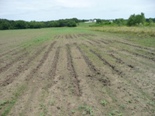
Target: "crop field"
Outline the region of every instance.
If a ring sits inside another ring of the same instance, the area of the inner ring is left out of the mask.
[[[14,30],[0,31],[0,115],[3,116],[155,116],[155,41],[154,37],[148,37],[148,41],[145,37],[140,37],[135,35],[100,32],[79,28],[46,28],[48,29]]]

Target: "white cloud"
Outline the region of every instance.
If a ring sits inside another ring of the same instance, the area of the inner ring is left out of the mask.
[[[82,18],[88,18],[86,19],[93,18],[101,18],[105,19],[114,18],[128,18],[131,14],[144,12],[147,18],[148,17],[153,17],[155,16],[154,9],[155,7],[154,0],[116,0],[67,0],[0,0],[0,18],[3,18],[16,20],[20,19],[25,20],[50,20],[64,18],[69,18],[73,17]]]
[[[55,0],[57,4],[64,7],[75,8],[83,8],[92,7],[94,2],[93,0]]]

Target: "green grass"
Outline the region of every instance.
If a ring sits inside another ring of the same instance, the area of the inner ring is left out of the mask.
[[[106,106],[107,105],[107,101],[105,100],[101,100],[101,102],[100,102],[102,106]]]
[[[87,115],[87,114],[91,116],[94,116],[94,113],[92,107],[91,107],[87,105],[81,105],[83,106],[79,106],[78,110],[80,111],[84,111],[83,112],[82,114]]]
[[[109,114],[109,116],[123,116],[123,115],[120,111],[116,110],[112,110]]]

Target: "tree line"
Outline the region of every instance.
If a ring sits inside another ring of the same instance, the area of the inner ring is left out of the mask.
[[[13,21],[15,20],[0,19],[0,30],[16,29],[29,29],[27,28],[31,29],[40,28],[55,27],[76,27],[79,22],[80,21],[76,18],[71,18],[73,19],[63,19],[52,21],[29,21],[31,22],[21,20]]]
[[[101,25],[116,25],[121,26],[125,25],[130,26],[155,26],[155,18],[147,18],[149,19],[145,18],[145,17],[144,13],[140,13],[142,14],[136,14],[138,15],[134,14],[130,15],[131,16],[127,19],[119,18],[120,19],[110,20],[106,20],[98,19],[96,20],[96,24],[100,26]]]
[[[70,19],[63,19],[52,21],[30,21],[16,20],[18,21],[4,19],[0,19],[0,30],[17,29],[31,29],[40,28],[57,27],[75,27],[81,22],[86,22],[90,20],[80,20],[76,18],[72,18]],[[144,12],[140,14],[136,14],[138,15],[133,14],[127,19],[120,18],[118,19],[110,20],[96,19],[96,24],[94,26],[111,25],[116,25],[121,26],[125,25],[130,26],[155,26],[155,18],[148,18],[150,19],[145,18]]]

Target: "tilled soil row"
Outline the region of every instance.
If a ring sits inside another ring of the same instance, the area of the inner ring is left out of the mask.
[[[88,67],[89,67],[90,70],[93,72],[93,76],[95,76],[98,79],[98,81],[102,82],[104,86],[109,86],[111,82],[110,82],[109,78],[106,77],[105,75],[101,75],[100,71],[93,64],[89,59],[84,53],[79,46],[76,45],[77,49],[80,51],[81,54],[83,57]],[[100,77],[98,75],[100,75]],[[91,76],[91,75],[88,75]],[[103,77],[101,78],[101,77]],[[94,74],[95,74],[95,75]],[[104,78],[103,78],[104,77]]]
[[[26,81],[29,81],[33,76],[41,67],[44,63],[48,57],[49,54],[51,50],[54,46],[56,44],[56,40],[55,42],[51,43],[50,47],[48,49],[44,54],[42,58],[37,66],[37,67],[32,70],[31,71],[29,75],[27,76]]]
[[[60,47],[58,47],[55,53],[55,55],[50,69],[48,73],[49,77],[49,84],[46,84],[48,85],[44,88],[49,88],[54,84],[53,81],[55,77],[58,63],[60,51]]]
[[[105,48],[102,44],[100,44],[102,43],[96,40],[89,39],[92,43],[93,46],[98,46],[100,48],[106,49]],[[93,43],[94,43],[94,44],[93,45]],[[96,44],[97,44],[98,45],[96,45]]]
[[[122,77],[123,73],[124,72],[119,71],[116,67],[111,64],[99,54],[92,50],[89,51],[91,52],[95,55],[102,61],[105,62],[103,63],[107,65],[120,76]]]
[[[24,48],[22,49],[17,51],[11,54],[12,55],[16,55],[22,52],[26,51],[26,48]]]
[[[96,40],[92,39],[89,39],[89,40],[98,44],[100,44],[100,42]]]
[[[22,54],[15,59],[10,62],[3,67],[0,68],[0,73],[1,73],[7,70],[17,62],[21,61],[24,57],[28,55],[28,52],[26,52]]]
[[[147,95],[147,93],[142,90],[140,90],[138,85],[134,83],[132,83],[134,82],[127,78],[120,78],[126,82],[130,83],[131,86],[135,88],[133,89],[138,92],[142,95]],[[97,57],[104,62],[105,62],[106,65],[108,62],[108,66],[112,68],[113,69],[113,66],[115,68],[115,66],[112,65],[112,66],[110,66],[111,64],[103,58],[102,57],[100,54],[96,53],[95,52],[95,51],[92,50],[91,52],[93,53],[93,51],[95,55],[96,54]],[[115,60],[116,58],[116,62],[118,59],[119,62],[117,63],[122,62],[122,63],[124,62],[120,59],[116,57],[112,54],[111,53],[111,58],[112,56]],[[151,111],[151,108],[147,108],[148,112]],[[135,96],[130,96],[133,94],[129,93],[130,97],[134,97]],[[130,68],[134,68],[131,64],[131,66],[129,65]],[[122,72],[124,74],[122,75],[121,73],[121,77],[125,75],[126,74]],[[114,70],[116,73],[117,72],[117,68],[116,71],[115,70],[114,68]],[[118,73],[117,73],[118,75],[120,74]],[[110,57],[110,54],[109,55]]]
[[[77,44],[75,44],[77,48],[80,52],[84,59],[89,68],[93,73],[100,74],[99,70],[96,69],[96,68],[89,59],[84,53],[81,49]]]
[[[47,60],[49,56],[49,55],[52,50],[54,46],[57,42],[55,41],[51,43],[47,50],[43,55],[36,67],[32,70],[31,71],[28,75],[26,79],[26,81],[30,86],[30,94],[27,101],[26,102],[23,111],[22,109],[22,114],[26,114],[27,113],[27,109],[31,108],[31,101],[35,99],[34,98],[36,94],[39,89],[37,86],[39,85],[37,84],[39,83],[35,82],[33,83],[32,79],[34,77],[38,74],[39,70],[41,69],[43,65]],[[31,83],[35,84],[32,86],[31,85],[33,84]]]
[[[146,55],[153,56],[154,58],[155,54],[155,53],[148,51],[147,51],[140,49],[136,49],[136,51],[144,53]]]
[[[80,87],[77,73],[73,64],[73,59],[71,55],[70,45],[68,44],[66,45],[67,49],[67,61],[68,69],[70,72],[73,78],[72,77],[73,83],[74,88],[75,86],[75,93],[77,96],[81,96],[82,93]]]
[[[135,45],[128,43],[116,40],[114,40],[115,42],[127,45],[138,48],[143,49],[149,50],[153,52],[155,52],[155,50],[153,50],[149,48],[136,45]]]
[[[109,56],[110,56],[116,60],[116,62],[121,63],[119,64],[124,64],[130,68],[131,68],[131,69],[135,67],[130,64],[127,64],[121,59],[117,57],[113,54],[109,54]]]
[[[155,58],[151,58],[147,56],[141,54],[131,51],[124,49],[122,49],[122,50],[131,54],[137,56],[147,59],[148,59],[155,62]]]
[[[64,36],[66,37],[64,38],[69,39],[73,39],[74,37],[70,34],[68,34]]]
[[[100,40],[98,41],[104,44],[109,44],[109,42],[107,42],[104,40]]]
[[[56,35],[55,34],[54,39],[58,39],[61,38],[61,35]]]
[[[16,50],[18,48],[13,48],[15,49],[12,49],[4,53],[0,54],[0,57],[4,56]]]
[[[17,47],[12,49],[4,53],[0,54],[0,58],[8,54],[15,55],[19,54],[20,53],[25,51],[27,49],[25,48],[18,50],[20,46]]]
[[[0,82],[0,86],[6,86],[13,82],[16,77],[17,77],[27,69],[29,64],[38,56],[40,55],[43,50],[45,50],[46,46],[43,47],[37,51],[34,55],[27,60],[28,61],[23,64],[18,66],[16,70],[14,70],[16,71],[11,74],[6,76],[8,77],[2,82]]]
[[[75,34],[73,34],[73,38],[77,38],[77,35]]]
[[[92,45],[94,44],[89,41],[86,41],[91,45]]]
[[[31,83],[30,79],[31,81],[34,75],[35,75],[42,66],[47,59],[49,55],[49,54],[56,43],[56,41],[55,41],[53,42],[52,42],[48,49],[43,55],[40,61],[36,67],[32,70],[31,71],[25,80],[27,80],[25,81],[29,83],[27,84],[31,84]],[[26,111],[30,104],[30,102],[33,98],[34,97],[36,92],[38,88],[34,85],[33,87],[32,85],[31,92],[31,93],[25,105],[23,111],[22,109],[22,114],[24,114],[28,111]]]
[[[81,37],[88,37],[86,38],[91,37],[93,36],[93,37],[97,35],[91,34],[79,34],[76,36]]]
[[[141,54],[131,51],[124,49],[121,50],[129,53],[130,53],[130,54],[138,56],[144,58],[154,61],[155,61],[155,58],[153,58],[146,56],[142,54]],[[152,55],[155,54],[151,52],[147,52],[148,54]],[[134,67],[129,64],[125,64],[129,66],[127,67],[133,68],[131,67]],[[114,58],[117,59],[114,55],[110,55]],[[100,46],[101,48],[105,48],[101,45]],[[116,41],[118,40],[113,40],[115,41],[112,41],[112,43]],[[107,40],[110,41],[111,41],[111,40]],[[120,42],[119,40],[118,42]],[[123,41],[123,43],[124,43],[124,42]],[[128,46],[128,43],[127,44]],[[119,59],[118,60],[119,62]]]

